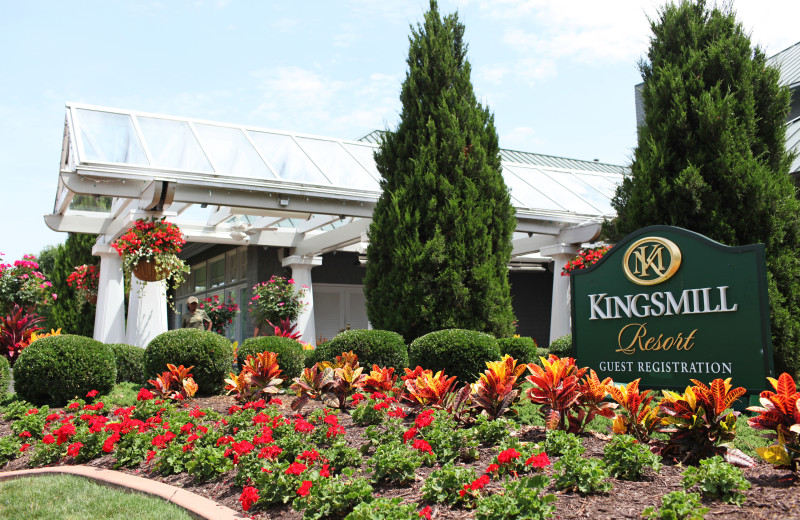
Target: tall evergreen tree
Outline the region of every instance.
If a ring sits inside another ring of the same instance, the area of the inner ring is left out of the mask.
[[[506,337],[512,333],[514,319],[509,290],[507,266],[511,250],[510,240],[515,226],[515,214],[502,176],[498,140],[491,113],[477,102],[472,86],[463,26],[455,13],[441,18],[436,1],[432,0],[423,25],[412,27],[407,74],[401,90],[402,111],[397,131],[385,133],[375,157],[383,190],[372,217],[365,286],[368,316],[374,327],[399,332],[408,342],[426,333],[444,328],[467,328]]]
[[[691,229],[730,246],[758,243],[766,244],[773,345],[777,370],[796,372],[800,367],[800,265],[798,259],[800,207],[788,172],[792,157],[785,150],[784,122],[789,108],[790,92],[779,84],[779,70],[769,66],[761,48],[751,46],[750,38],[729,8],[708,8],[704,0],[682,1],[678,4],[667,4],[651,24],[653,34],[646,60],[642,60],[644,123],[640,128],[630,175],[619,188],[613,204],[618,214],[613,226],[621,236],[646,225],[665,224]]]
[[[84,234],[76,234],[70,233],[65,243],[43,250],[38,257],[42,271],[53,284],[53,291],[59,296],[56,300],[43,309],[42,315],[46,317],[46,330],[61,328],[63,333],[74,334],[92,337],[94,328],[95,307],[81,299],[74,289],[69,287],[66,281],[76,266],[98,264],[98,257],[92,255],[91,251],[96,240],[96,236]]]

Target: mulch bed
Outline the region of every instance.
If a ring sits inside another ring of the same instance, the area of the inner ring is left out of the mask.
[[[658,474],[646,474],[644,480],[635,482],[612,479],[613,489],[606,494],[584,496],[577,493],[558,491],[550,487],[547,491],[556,494],[556,519],[639,519],[644,508],[648,506],[660,507],[660,497],[672,491],[682,490],[681,481],[682,466],[666,463]],[[800,485],[787,470],[779,470],[759,461],[755,467],[744,469],[744,475],[753,486],[745,492],[746,500],[742,508],[715,500],[703,499],[703,506],[709,508],[706,519],[800,519]],[[198,483],[188,474],[163,476],[155,472],[152,464],[144,464],[136,469],[123,468],[122,471],[177,486],[213,500],[244,514],[238,499],[242,489],[233,485],[233,472],[206,482]],[[389,484],[374,485],[376,495],[390,498],[399,497],[406,501],[422,504],[421,488],[425,478],[434,468],[421,467],[413,484],[400,486]],[[302,513],[286,506],[245,513],[256,519],[301,520]],[[589,432],[581,436],[588,456],[602,458],[604,446],[611,437],[603,433]],[[357,449],[363,442],[364,428],[354,425],[347,413],[341,413],[340,423],[345,429],[347,443]],[[440,505],[432,505],[434,519],[474,519],[474,511]],[[224,414],[235,402],[231,396],[193,399],[192,404],[202,408],[210,408]],[[479,460],[464,464],[472,467],[481,475],[495,454],[495,449],[481,447]],[[545,434],[544,429],[539,427],[524,427],[516,433],[524,441],[543,442]],[[0,471],[8,471],[28,468],[29,454],[24,454],[3,467]],[[88,465],[112,469],[114,460],[113,454],[91,461]],[[0,436],[11,435],[10,425],[0,420]],[[500,484],[493,482],[485,489],[490,493],[500,488]],[[319,406],[311,402],[303,411],[304,416]],[[293,414],[288,406],[290,399],[285,399],[285,414]],[[552,466],[545,471],[552,475]]]

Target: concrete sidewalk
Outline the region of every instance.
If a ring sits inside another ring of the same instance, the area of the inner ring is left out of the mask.
[[[193,517],[203,520],[245,520],[250,518],[204,497],[176,487],[149,479],[111,470],[83,465],[74,466],[58,466],[6,472],[0,473],[0,481],[26,477],[60,474],[69,474],[88,478],[100,484],[159,497],[184,509]]]

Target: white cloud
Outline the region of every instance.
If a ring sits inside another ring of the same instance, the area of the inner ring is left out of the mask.
[[[523,150],[527,151],[534,150],[540,147],[542,143],[541,139],[537,137],[537,133],[532,127],[524,126],[517,126],[507,133],[500,134],[500,146],[505,149],[516,150]]]

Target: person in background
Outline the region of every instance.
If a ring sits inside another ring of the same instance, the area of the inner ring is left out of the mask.
[[[199,303],[196,297],[193,296],[188,298],[187,303],[188,311],[182,315],[182,328],[192,328],[211,331],[212,322],[207,313],[203,310],[198,308]]]

